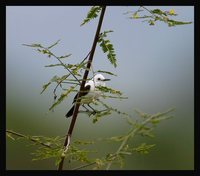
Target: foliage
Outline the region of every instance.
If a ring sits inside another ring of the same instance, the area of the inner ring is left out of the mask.
[[[73,86],[71,86],[68,90],[61,94],[61,95],[57,101],[48,109],[51,110],[56,106],[61,103],[64,99],[65,98],[67,97],[72,90],[74,90],[75,87]]]
[[[122,94],[119,90],[115,90],[111,88],[104,86],[97,86],[96,88],[102,92],[108,92],[112,94],[122,95]]]
[[[110,168],[112,164],[113,160],[118,160],[119,163],[123,163],[124,161],[123,157],[124,158],[126,155],[130,155],[135,151],[144,154],[148,154],[150,149],[151,149],[156,145],[154,144],[146,145],[146,143],[142,143],[140,146],[134,147],[129,147],[129,145],[127,144],[130,139],[133,138],[138,135],[145,136],[143,135],[145,132],[146,136],[145,134],[146,137],[151,137],[152,133],[153,129],[154,131],[155,125],[151,122],[154,120],[160,119],[159,120],[159,121],[168,119],[172,117],[171,115],[167,115],[175,109],[170,109],[167,111],[162,113],[152,114],[148,114],[148,118],[142,118],[144,117],[140,115],[144,113],[138,113],[140,120],[134,121],[129,116],[125,116],[129,125],[130,125],[130,129],[128,133],[124,135],[113,137],[110,138],[111,141],[120,142],[120,145],[116,152],[111,154],[111,161],[108,162],[106,169],[110,169]]]
[[[98,70],[95,72],[107,74],[114,76],[118,76],[117,75],[113,73],[108,71]]]
[[[91,20],[97,17],[98,17],[99,12],[101,11],[102,7],[98,6],[93,6],[89,11],[86,18],[84,20],[81,25],[82,26],[87,23]]]
[[[172,117],[170,114],[174,109],[170,109],[165,112],[153,114],[149,114],[138,110],[135,110],[138,116],[136,120],[130,115],[105,103],[104,101],[99,100],[92,103],[99,108],[98,109],[84,111],[86,113],[90,116],[92,115],[92,122],[96,123],[103,117],[109,117],[110,113],[115,113],[123,117],[129,125],[126,133],[118,136],[111,136],[110,138],[102,139],[111,142],[116,142],[120,146],[111,153],[106,153],[102,158],[91,158],[91,153],[97,152],[89,149],[88,151],[87,146],[98,142],[98,140],[91,141],[83,140],[76,140],[69,145],[67,152],[63,148],[63,144],[66,136],[62,137],[58,136],[54,137],[36,136],[25,135],[11,130],[6,130],[6,136],[13,140],[20,139],[25,139],[31,142],[37,149],[32,153],[33,157],[33,161],[54,158],[56,166],[60,163],[62,157],[68,159],[69,163],[79,162],[85,164],[73,169],[76,170],[92,166],[93,166],[93,169],[109,169],[113,164],[117,164],[121,167],[123,167],[126,156],[136,153],[143,154],[147,154],[155,148],[155,144],[148,144],[144,142],[138,145],[132,142],[135,137],[139,136],[151,138],[154,137],[153,131],[161,121],[168,119]],[[46,47],[39,43],[27,44],[22,44],[34,49],[38,52],[47,56],[48,60],[54,58],[57,62],[44,67],[51,68],[59,67],[68,72],[67,74],[60,76],[55,75],[46,83],[42,86],[41,94],[47,90],[51,84],[56,84],[53,90],[54,102],[50,107],[50,111],[66,99],[70,93],[77,92],[75,88],[80,85],[83,80],[79,78],[82,76],[82,71],[87,69],[86,66],[87,62],[86,60],[90,53],[79,63],[66,63],[65,58],[69,59],[72,54],[67,54],[59,56],[55,55],[52,50],[61,40],[57,40],[56,42]],[[168,17],[177,16],[174,10],[164,11],[157,9],[150,10],[145,7],[141,6],[138,10],[131,15],[130,19],[145,19],[150,25],[154,25],[156,21],[160,21],[166,23],[169,27],[178,25],[189,24],[192,22],[184,22],[171,19]],[[112,30],[101,32],[97,41],[105,54],[106,52],[109,62],[115,67],[117,67],[117,61],[114,48],[110,41],[106,38],[108,33],[113,32]],[[124,97],[121,91],[108,87],[99,86],[95,88],[102,92],[102,97],[105,98],[127,99],[129,97]],[[81,26],[87,23],[91,20],[97,17],[103,7],[97,6],[93,6],[89,11]],[[94,71],[93,68],[88,71],[93,71],[93,76],[96,72],[107,74],[111,76],[116,76],[115,74],[109,71],[101,70]],[[61,93],[58,99],[57,98],[56,89],[61,88]],[[145,9],[150,15],[139,16]]]
[[[116,60],[116,56],[113,45],[109,42],[111,41],[109,40],[104,39],[106,38],[108,33],[112,32],[114,31],[110,30],[108,31],[104,31],[104,32],[100,34],[99,38],[98,43],[100,43],[100,47],[101,47],[104,53],[107,53],[107,57],[111,64],[115,67],[117,67]]]
[[[116,56],[113,45],[111,44],[110,40],[106,40],[105,38],[106,38],[108,33],[113,32],[112,30],[108,30],[110,31],[105,31],[100,34],[99,37],[98,43],[100,43],[100,47],[101,47],[104,53],[107,53],[107,57],[111,64],[115,66],[113,67],[117,67],[116,60]],[[101,11],[102,7],[100,6],[93,6],[89,11],[86,18],[84,20],[82,24],[81,25],[81,26],[89,22],[90,20],[95,18],[98,17],[98,13]]]
[[[78,162],[84,163],[84,165],[75,169],[84,168],[93,165],[93,169],[102,169],[104,168],[109,169],[112,164],[119,164],[121,168],[124,164],[124,160],[127,155],[132,155],[136,152],[142,154],[147,154],[155,148],[155,144],[146,144],[145,142],[135,146],[130,145],[135,137],[139,135],[144,137],[143,133],[150,135],[144,135],[149,138],[151,133],[152,133],[156,126],[153,122],[155,120],[159,120],[158,125],[162,121],[168,119],[172,117],[169,113],[171,113],[174,109],[170,109],[167,111],[162,113],[150,114],[144,113],[140,111],[134,111],[138,114],[139,118],[134,121],[130,115],[124,114],[126,120],[130,127],[127,133],[123,135],[117,136],[113,136],[109,138],[103,139],[102,140],[112,141],[116,142],[120,144],[116,151],[117,152],[109,153],[105,154],[105,156],[101,158],[91,158],[89,154],[96,152],[96,151],[86,149],[86,145],[92,145],[98,142],[99,140],[90,141],[82,140],[76,140],[71,144],[67,153],[65,157],[68,159],[69,163]],[[32,143],[36,148],[35,152],[30,153],[34,156],[32,161],[54,158],[56,167],[60,161],[60,157],[63,152],[62,146],[64,138],[58,136],[54,137],[36,136],[23,135],[19,133],[15,132],[11,130],[7,130],[7,136],[13,140],[18,139],[26,139],[32,142]],[[148,130],[151,129],[151,131]]]
[[[163,11],[159,9],[157,9],[149,10],[148,8],[141,6],[140,7],[136,12],[134,12],[130,18],[131,19],[146,19],[142,22],[147,21],[151,26],[156,24],[155,23],[155,22],[160,21],[165,23],[170,27],[180,25],[191,24],[192,22],[177,21],[177,20],[170,19],[170,16],[177,16],[177,15],[173,9],[171,9],[168,11]],[[140,13],[144,11],[141,9],[143,9],[149,13],[151,15],[146,15],[146,14],[139,16]]]

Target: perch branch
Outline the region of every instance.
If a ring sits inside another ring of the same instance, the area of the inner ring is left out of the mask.
[[[106,8],[106,6],[103,6],[101,12],[97,28],[93,43],[92,47],[87,64],[87,69],[86,69],[83,77],[83,81],[81,83],[80,89],[77,98],[77,104],[76,102],[72,118],[68,132],[64,143],[64,152],[62,156],[61,155],[61,160],[58,167],[58,170],[62,170],[63,168],[63,167],[65,156],[66,151],[67,153],[68,147],[70,145],[70,141],[71,137],[74,127],[79,110],[80,105],[80,101],[81,99],[79,98],[82,93],[84,87],[89,73],[89,69],[90,69],[94,54],[96,46],[98,41],[99,35],[103,20]]]

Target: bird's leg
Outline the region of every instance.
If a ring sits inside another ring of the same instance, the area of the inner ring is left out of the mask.
[[[84,104],[81,105],[86,109],[86,112],[89,112],[89,109],[84,106]]]
[[[93,110],[93,114],[96,114],[97,112],[94,108],[89,105],[91,104],[86,104]]]

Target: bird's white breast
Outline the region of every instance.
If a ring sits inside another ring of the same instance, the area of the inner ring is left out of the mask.
[[[88,93],[83,97],[81,99],[81,103],[86,104],[88,104],[92,102],[93,100],[94,102],[95,96],[95,89],[94,82],[91,80],[89,81],[85,84],[85,86],[90,85],[90,89]]]

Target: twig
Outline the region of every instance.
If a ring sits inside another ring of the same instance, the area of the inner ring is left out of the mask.
[[[66,78],[64,79],[61,79],[57,84],[53,91],[54,97],[55,100],[57,96],[56,94],[56,91],[59,85],[61,85],[61,84],[65,79],[70,76],[70,74],[66,75]],[[62,88],[62,87],[61,86],[61,88]]]
[[[64,143],[64,149],[66,149],[66,146],[69,146],[70,142],[68,139],[71,137],[74,127],[79,110],[80,104],[80,98],[79,98],[82,93],[86,82],[85,80],[87,79],[89,72],[90,67],[92,62],[95,50],[98,40],[99,35],[103,20],[104,14],[105,14],[106,6],[103,6],[101,11],[101,15],[100,16],[99,21],[96,32],[94,39],[93,45],[91,50],[89,58],[87,63],[87,67],[84,74],[82,83],[81,84],[79,92],[77,98],[77,102],[74,109],[72,118],[68,132]],[[58,170],[62,170],[63,168],[63,167],[65,156],[62,156],[61,159],[60,164],[59,162]],[[65,150],[66,152],[68,151],[66,150]]]
[[[74,170],[79,170],[86,167],[96,164],[96,162],[92,162],[92,163],[87,164],[71,169]]]
[[[71,71],[60,59],[59,57],[58,57],[47,48],[42,46],[40,47],[48,51],[49,54],[50,52],[50,56],[51,55],[57,59],[60,63],[61,65],[65,67],[68,71],[79,83],[80,85],[81,83],[78,79]]]
[[[101,96],[104,98],[110,98],[123,99],[128,99],[128,97],[117,96],[103,95]]]
[[[91,50],[87,55],[81,62],[80,64],[81,64],[87,59],[91,52]]]
[[[153,17],[149,16],[152,18],[155,17],[153,18],[157,18],[157,16],[150,10],[143,6],[141,6],[142,8],[146,10],[150,13],[151,13]],[[161,17],[164,17],[162,16],[164,15],[160,14]]]
[[[79,84],[77,83],[65,82],[63,81],[70,75],[66,75],[68,76],[64,79],[62,80],[60,80],[56,86],[53,91],[54,97],[57,97],[56,92],[57,89],[59,85],[62,85],[60,84],[64,82],[65,83],[72,84],[80,85],[80,82],[82,80],[80,80],[75,77],[76,79],[79,83]],[[80,64],[82,64],[88,57],[91,52],[91,50],[87,55],[81,62]],[[69,71],[71,70],[67,70],[71,73],[69,74],[72,74],[73,76],[72,72]],[[57,56],[53,55],[55,57],[58,59],[59,59]],[[50,53],[50,54],[54,54],[52,53],[48,50]]]
[[[35,139],[33,137],[27,136],[23,134],[15,132],[11,130],[6,130],[6,132],[14,135],[20,137],[25,138],[32,141],[33,142],[38,143],[46,147],[51,148],[52,148],[50,145],[46,144]]]
[[[166,111],[166,112],[158,114],[152,115],[144,121],[143,121],[139,127],[135,128],[132,129],[124,139],[118,149],[114,154],[115,156],[119,155],[120,152],[126,144],[130,137],[132,137],[136,135],[136,134],[139,130],[153,119],[157,117],[162,116],[168,114],[168,113],[173,111],[175,109],[170,109]],[[110,161],[107,166],[106,169],[107,170],[109,170],[111,166],[113,161]]]
[[[142,8],[146,10],[150,13],[155,17],[156,17],[156,15],[150,11],[150,10],[143,6],[141,6]]]
[[[73,84],[80,85],[78,83],[74,82],[67,81],[63,81],[62,83]]]

